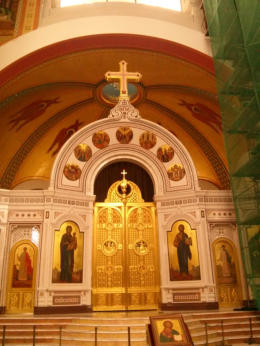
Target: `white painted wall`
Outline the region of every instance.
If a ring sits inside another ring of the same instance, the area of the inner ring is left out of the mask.
[[[211,51],[210,44],[201,29],[201,26],[194,19],[192,15],[148,6],[119,3],[100,3],[92,5],[74,6],[77,8],[42,8],[40,24],[39,28],[10,41],[0,47],[0,70],[6,67],[17,60],[34,51],[57,42],[83,36],[101,34],[118,33],[144,35],[163,39],[179,43],[197,50],[203,53],[211,56]]]

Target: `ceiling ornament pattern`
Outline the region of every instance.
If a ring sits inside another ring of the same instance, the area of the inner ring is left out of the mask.
[[[22,108],[16,113],[10,116],[9,127],[10,130],[15,129],[16,132],[23,128],[24,126],[40,116],[46,112],[46,111],[52,104],[59,103],[59,97],[57,97],[53,99],[39,99]]]
[[[189,103],[184,100],[179,100],[182,101],[178,104],[182,106],[183,106],[191,112],[192,116],[205,124],[205,123],[215,131],[221,134],[222,132],[222,126],[221,119],[220,115],[216,113],[203,104],[198,102],[194,103]]]
[[[75,105],[68,107],[66,110],[59,112],[53,117],[41,125],[23,144],[10,162],[0,181],[2,187],[6,188],[10,188],[13,179],[23,160],[46,132],[57,122],[66,116],[72,109],[76,109],[85,105],[93,102],[93,98],[85,100]],[[217,153],[204,136],[187,121],[174,112],[161,105],[159,105],[153,101],[146,99],[145,101],[157,108],[161,111],[166,112],[185,128],[186,131],[195,139],[207,156],[221,181],[223,189],[229,188],[229,179],[227,171],[221,159],[219,158]],[[123,105],[123,112],[126,118],[136,118],[136,116],[129,116],[129,108],[130,110],[130,115],[133,110],[134,113],[138,112],[138,119],[140,115],[137,109],[130,104],[127,100],[121,100],[121,102],[110,111],[110,118],[112,113],[117,109],[119,115],[122,111],[121,105]],[[103,118],[107,113],[109,109],[104,109],[103,112],[104,113]],[[141,142],[144,143],[145,139]],[[50,151],[51,147],[47,150]]]
[[[32,93],[40,91],[43,92],[46,88],[50,89],[61,88],[65,87],[66,88],[73,88],[78,87],[76,88],[96,89],[96,85],[92,84],[93,83],[79,82],[78,81],[70,82],[65,81],[63,82],[44,83],[42,84],[28,87],[24,89],[17,91],[13,94],[7,97],[0,101],[0,109],[5,110],[4,108],[13,102],[19,99],[27,96],[29,98]],[[17,79],[18,83],[19,79]],[[1,95],[0,98],[1,100]]]
[[[223,162],[218,154],[214,148],[202,134],[193,126],[185,119],[175,112],[164,106],[156,102],[146,99],[145,102],[149,104],[163,112],[169,114],[169,116],[175,120],[181,127],[185,128],[185,131],[190,134],[191,137],[195,139],[197,143],[201,148],[209,160],[217,175],[221,183],[221,189],[230,189],[230,184],[229,175],[227,170]]]
[[[11,79],[15,79],[19,75],[37,65],[39,65],[51,59],[55,59],[63,56],[77,52],[84,52],[87,46],[89,50],[97,49],[101,49],[105,47],[120,49],[124,48],[128,49],[145,50],[154,54],[164,54],[168,56],[176,58],[193,65],[201,69],[214,76],[215,74],[213,59],[205,54],[202,54],[191,48],[174,42],[149,36],[130,34],[101,34],[99,35],[92,35],[74,38],[52,44],[25,56],[1,71],[0,72],[0,87],[6,83]]]
[[[58,112],[52,117],[44,122],[33,132],[31,134],[23,143],[18,150],[13,156],[6,168],[0,180],[0,186],[3,188],[9,189],[18,170],[24,160],[34,147],[47,132],[61,120],[67,116],[71,111],[75,111],[77,108],[82,106],[93,102],[93,98],[89,98],[78,103],[79,104],[74,104],[59,112]]]
[[[73,134],[77,132],[82,125],[84,125],[84,122],[81,122],[77,119],[75,122],[67,127],[61,129],[56,136],[50,147],[48,148],[47,153],[51,153],[51,156],[54,157],[59,151],[63,145]]]
[[[201,89],[197,87],[196,88],[191,86],[175,84],[155,84],[153,85],[148,85],[145,87],[145,91],[148,92],[151,90],[167,90],[179,92],[190,95],[196,96],[201,98],[202,97],[218,105],[218,96],[215,94],[206,90]]]
[[[2,149],[5,160],[0,167],[0,186],[9,189],[32,177],[48,179],[51,173],[51,167],[58,152],[73,132],[71,128],[77,119],[79,123],[78,129],[97,120],[107,118],[109,114],[115,120],[120,120],[117,107],[123,107],[123,120],[140,119],[139,110],[145,119],[160,124],[174,134],[180,140],[186,138],[185,146],[189,152],[189,137],[192,144],[192,148],[196,147],[198,154],[192,156],[201,178],[214,182],[218,186],[225,188],[228,177],[221,153],[221,137],[207,124],[201,122],[201,128],[198,120],[187,107],[178,105],[182,100],[193,105],[204,104],[213,110],[218,111],[212,60],[192,50],[162,40],[134,35],[95,35],[97,36],[68,40],[66,44],[58,43],[39,52],[35,52],[1,72],[1,111],[0,128],[8,129],[8,136],[15,139],[9,145],[8,150]],[[97,91],[109,83],[104,81],[104,73],[111,65],[114,72],[117,68],[117,62],[123,57],[127,60],[131,71],[141,71],[143,75],[143,83],[132,84],[137,87],[139,100],[122,101],[112,109],[113,105],[97,97]],[[129,135],[120,133],[121,138],[113,137],[113,143],[133,143],[133,139],[129,140]],[[58,103],[51,103],[42,113],[39,101],[54,100]],[[0,147],[6,148],[4,136],[2,132]],[[176,114],[184,120],[178,122],[172,114]],[[23,117],[28,106],[29,108],[28,119]],[[131,107],[131,103],[138,105],[139,111]],[[87,144],[90,148],[93,143],[87,143],[83,141],[77,144]],[[158,148],[154,147],[152,151],[156,156]],[[163,154],[159,153],[157,159],[161,161]],[[164,145],[157,140],[158,147]],[[81,168],[82,161],[76,159]],[[137,133],[137,143],[141,133]],[[35,117],[36,107],[39,116]],[[39,160],[34,156],[37,151]],[[113,49],[107,47],[113,43]],[[93,145],[92,152],[97,149]],[[34,165],[30,165],[33,159]],[[21,126],[20,130],[16,131]]]

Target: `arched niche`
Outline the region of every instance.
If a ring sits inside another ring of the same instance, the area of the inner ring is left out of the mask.
[[[220,307],[225,308],[229,307],[236,308],[242,306],[242,290],[240,277],[240,271],[239,267],[237,250],[235,244],[229,239],[224,237],[220,237],[213,242],[212,245],[214,265],[215,277],[218,299]]]
[[[6,294],[6,311],[13,314],[20,313],[32,313],[35,302],[35,291],[37,271],[37,264],[38,250],[37,246],[27,239],[23,239],[15,243],[11,249],[9,254],[8,275]]]

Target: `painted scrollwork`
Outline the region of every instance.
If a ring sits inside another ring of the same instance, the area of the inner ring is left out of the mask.
[[[111,109],[108,118],[112,118],[116,120],[125,119],[131,119],[129,120],[139,119],[140,117],[139,111],[133,106],[132,106],[128,100],[122,99],[124,100],[121,99],[115,107]]]

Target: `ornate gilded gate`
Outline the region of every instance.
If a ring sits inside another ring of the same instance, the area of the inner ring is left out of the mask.
[[[94,228],[93,257],[93,275],[92,302],[93,310],[99,311],[104,310],[131,310],[154,309],[158,308],[159,296],[160,292],[156,225],[155,220],[155,208],[154,203],[144,203],[138,186],[124,177],[122,181],[118,181],[111,185],[105,203],[96,203],[95,207]]]

